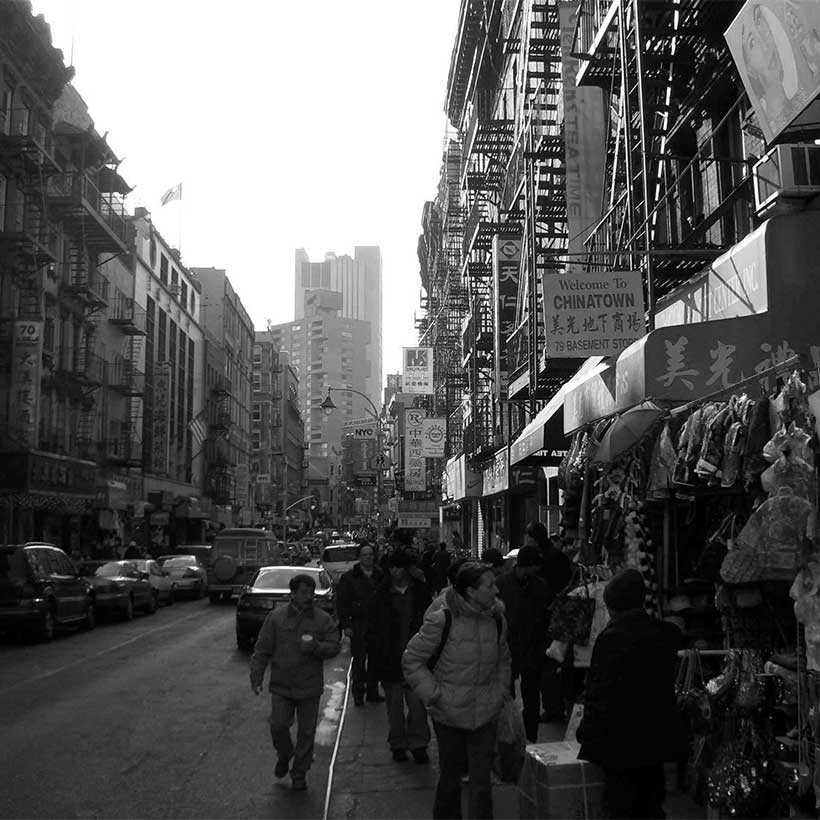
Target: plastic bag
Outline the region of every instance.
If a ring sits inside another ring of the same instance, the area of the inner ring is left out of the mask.
[[[509,698],[505,703],[498,720],[493,770],[502,782],[516,783],[523,768],[526,751],[526,735],[521,706]]]

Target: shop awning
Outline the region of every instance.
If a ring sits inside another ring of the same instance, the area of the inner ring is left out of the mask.
[[[603,357],[598,356],[588,358],[573,377],[568,380],[525,428],[510,447],[510,466],[521,464],[535,464],[545,466],[558,466],[566,453],[567,441],[564,431],[564,402],[567,392],[584,380],[601,364]]]

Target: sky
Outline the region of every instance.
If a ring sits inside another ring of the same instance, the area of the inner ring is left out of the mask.
[[[95,125],[122,162],[119,171],[133,189],[126,207],[147,206],[155,225],[171,245],[180,247],[186,267],[224,267],[257,329],[294,319],[294,250],[303,246],[315,261],[329,251],[352,254],[355,245],[381,245],[384,271],[384,373],[400,371],[401,347],[416,344],[414,313],[421,315],[419,267],[416,253],[423,203],[435,197],[447,125],[443,109],[449,63],[457,26],[459,0],[237,0],[229,4],[172,0],[33,0],[33,9],[51,24],[53,43],[75,67],[74,86],[86,102]],[[161,194],[181,181],[183,200],[160,206]]]

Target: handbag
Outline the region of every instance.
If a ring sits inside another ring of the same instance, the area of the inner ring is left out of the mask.
[[[570,583],[556,598],[550,607],[549,631],[553,640],[576,644],[586,645],[589,641],[596,605],[595,599],[590,596],[587,582],[584,576],[583,570],[579,568]],[[584,595],[579,596],[570,596],[570,592],[578,586],[583,586]]]
[[[521,706],[510,698],[506,700],[498,719],[495,750],[493,764],[493,770],[502,782],[517,782],[523,768],[526,754],[526,736],[522,713]]]

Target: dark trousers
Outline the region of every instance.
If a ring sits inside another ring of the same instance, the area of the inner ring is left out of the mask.
[[[304,778],[312,763],[315,733],[318,720],[320,697],[295,700],[271,692],[272,707],[270,718],[270,732],[273,744],[279,758],[289,760],[292,756],[291,776],[295,779]],[[295,747],[290,731],[295,715],[297,722],[297,731]]]
[[[521,681],[520,686],[523,709],[523,719],[528,742],[534,743],[538,742],[538,729],[540,717],[541,682],[541,664],[537,666],[529,667],[514,673],[511,679],[510,688],[511,695],[515,698],[515,681],[519,676]]]
[[[468,797],[468,816],[476,820],[493,818],[491,770],[494,753],[496,733],[496,720],[472,730],[455,728],[433,721],[438,744],[439,774],[433,809],[433,820],[458,820],[462,817],[461,808],[461,779],[465,771],[469,774]]]
[[[366,626],[365,621],[357,621],[352,624],[353,632],[350,641],[352,660],[351,676],[352,680],[352,691],[355,698],[362,698],[366,693],[368,697],[378,696],[379,689],[375,663],[372,655],[368,653],[365,640]]]
[[[605,779],[605,800],[607,816],[613,820],[621,820],[625,818],[646,818],[656,820],[663,820],[666,816],[663,809],[665,794],[665,782],[664,767],[662,763],[620,771],[615,771],[604,767]]]
[[[542,664],[540,685],[541,689],[541,700],[544,713],[550,717],[562,719],[564,717],[566,696],[565,671],[564,665],[549,657],[545,657]]]

